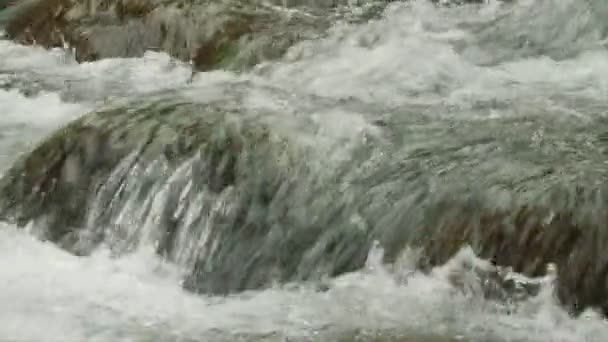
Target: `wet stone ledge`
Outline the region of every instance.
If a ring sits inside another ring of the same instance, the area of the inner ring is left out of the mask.
[[[288,48],[298,41],[315,38],[322,35],[340,13],[347,1],[322,2],[316,1],[287,1],[288,8],[281,7],[282,1],[274,1],[278,4],[252,0],[246,1],[168,0],[31,0],[16,2],[3,0],[0,6],[0,26],[4,26],[8,38],[23,44],[36,44],[47,48],[66,47],[72,49],[77,61],[83,62],[116,57],[138,57],[148,50],[163,51],[178,59],[191,62],[196,70],[203,71],[220,68],[238,70],[249,67],[262,61],[280,58]],[[386,2],[378,1],[367,4],[361,18],[380,13]]]

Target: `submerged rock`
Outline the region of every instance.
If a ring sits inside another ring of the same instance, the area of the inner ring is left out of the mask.
[[[579,187],[560,187],[550,182],[553,172],[521,179],[533,193],[506,188],[513,200],[505,201],[487,189],[488,184],[495,181],[487,171],[485,177],[464,178],[456,169],[433,176],[433,169],[442,167],[441,160],[431,161],[442,153],[452,156],[463,150],[445,144],[433,153],[425,149],[408,150],[405,155],[396,141],[385,143],[384,134],[397,128],[393,122],[340,132],[328,131],[324,121],[313,121],[306,108],[293,108],[297,115],[269,110],[255,110],[244,105],[239,84],[213,84],[213,94],[226,94],[219,99],[200,103],[209,89],[197,89],[189,96],[176,91],[150,95],[143,99],[118,101],[76,120],[46,139],[32,151],[21,157],[0,180],[0,218],[23,226],[33,221],[41,236],[74,253],[86,255],[103,242],[116,254],[127,253],[149,243],[159,255],[191,271],[183,283],[190,291],[223,294],[296,281],[314,281],[363,268],[373,241],[378,240],[386,250],[382,261],[392,263],[409,246],[421,247],[423,257],[417,266],[424,271],[448,262],[461,249],[470,245],[476,255],[529,276],[542,276],[549,264],[557,265],[557,297],[574,315],[587,308],[608,309],[605,251],[607,245],[603,190],[584,191]],[[500,300],[523,291],[496,273],[488,272],[481,277],[489,284],[484,295]],[[486,151],[517,157],[510,148],[479,149],[485,163],[493,157]],[[483,131],[473,125],[501,125],[497,122],[466,122],[468,129]],[[421,122],[414,123],[418,132],[426,133]],[[327,100],[318,105],[330,109],[334,104]],[[460,134],[453,124],[450,136]],[[490,140],[473,139],[486,146]],[[536,156],[525,153],[526,157],[536,161]],[[467,154],[470,164],[476,155]],[[522,292],[534,294],[535,287]],[[568,170],[564,159],[558,161]],[[499,133],[490,142],[499,141]]]
[[[164,104],[153,102],[141,108],[135,113],[131,110],[127,116],[124,108],[101,110],[84,117],[72,123],[53,134],[31,152],[19,159],[5,175],[2,181],[1,191],[3,196],[1,203],[3,216],[21,224],[34,220],[44,219],[47,228],[44,237],[60,244],[69,249],[75,244],[75,230],[84,227],[90,195],[95,193],[111,172],[130,153],[137,152],[137,159],[157,158],[165,153],[169,147],[191,151],[199,147],[204,136],[204,132],[197,136],[189,136],[183,133],[189,132],[182,122],[189,116],[196,115],[195,111],[175,103]],[[164,121],[163,110],[167,106],[176,106],[174,114],[183,116],[182,120],[176,120],[172,124]],[[206,120],[213,120],[211,113],[207,113]],[[186,125],[196,125],[196,121],[187,121]],[[183,158],[183,154],[171,154],[172,157],[178,155]]]
[[[166,94],[155,99],[112,106],[87,115],[50,136],[31,152],[19,159],[0,181],[0,213],[3,219],[22,225],[33,221],[41,236],[76,254],[87,255],[102,241],[118,253],[126,253],[142,244],[153,243],[159,253],[168,259],[192,268],[193,272],[184,285],[191,290],[212,293],[227,293],[267,286],[276,281],[308,280],[355,270],[364,264],[367,253],[367,232],[351,230],[357,225],[348,221],[349,209],[341,206],[327,207],[326,203],[314,203],[319,192],[327,184],[305,160],[317,157],[313,148],[296,142],[286,133],[273,132],[260,116],[236,111],[230,103],[195,104],[176,94]],[[319,205],[326,208],[323,213],[318,212]]]

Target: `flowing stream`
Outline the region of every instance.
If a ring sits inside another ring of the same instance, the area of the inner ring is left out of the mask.
[[[555,184],[575,182],[595,186],[605,179],[608,120],[608,52],[606,48],[608,3],[602,0],[524,0],[506,4],[494,2],[456,7],[438,7],[427,1],[391,2],[381,15],[368,21],[350,23],[338,20],[323,36],[296,44],[280,60],[265,62],[245,72],[209,71],[192,76],[189,65],[152,50],[140,58],[108,59],[78,65],[68,51],[26,47],[0,39],[0,164],[4,169],[48,135],[69,122],[99,108],[118,104],[136,107],[138,102],[156,99],[165,106],[176,98],[193,106],[221,102],[226,107],[244,109],[309,153],[309,167],[292,186],[300,196],[285,198],[285,207],[311,206],[304,215],[321,215],[336,197],[319,189],[312,201],[305,189],[350,163],[356,153],[368,153],[346,173],[346,179],[365,180],[366,168],[374,168],[373,176],[396,188],[405,186],[401,179],[420,176],[428,187],[441,189],[466,184],[497,189],[495,201],[502,202],[500,188],[507,185],[530,197]],[[446,264],[427,274],[414,269],[415,250],[402,249],[391,266],[380,262],[391,235],[361,253],[366,259],[365,268],[323,280],[323,284],[293,281],[286,284],[216,296],[183,290],[200,249],[188,243],[213,238],[192,229],[196,225],[184,222],[169,258],[159,256],[154,224],[172,194],[161,184],[187,189],[188,172],[164,174],[161,161],[143,170],[125,170],[134,181],[150,177],[165,179],[154,186],[146,206],[127,196],[108,203],[93,195],[87,233],[96,234],[96,213],[109,206],[112,212],[103,241],[84,256],[76,256],[36,237],[36,226],[20,229],[5,223],[0,226],[0,342],[22,342],[309,341],[370,341],[385,342],[480,341],[598,342],[608,340],[608,324],[591,310],[575,319],[567,314],[553,297],[551,275],[537,280],[542,283],[539,295],[519,303],[503,303],[484,299],[474,284],[464,290],[454,288],[449,281],[451,273],[470,275],[463,264],[482,263],[467,247]],[[415,188],[407,199],[393,199],[390,191],[378,186],[366,191],[341,192],[340,201],[360,206],[362,197],[369,199],[369,212],[349,217],[357,224],[389,229],[400,213],[391,206],[400,201],[413,201]],[[187,193],[188,202],[177,210],[190,212],[230,210],[231,194]],[[357,147],[370,141],[380,147],[376,152],[360,151]],[[332,220],[317,219],[323,230],[331,231]],[[133,182],[125,188],[138,195],[142,183]],[[218,241],[229,242],[226,237],[217,236]],[[295,210],[290,215],[303,220]]]

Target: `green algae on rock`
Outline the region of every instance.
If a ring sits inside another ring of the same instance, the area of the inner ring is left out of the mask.
[[[553,120],[541,121],[545,131],[544,143],[557,150],[530,148],[529,138],[538,127],[540,118],[497,119],[456,122],[448,128],[436,126],[436,122],[407,113],[387,117],[381,126],[360,122],[358,129],[332,130],[332,122],[314,119],[312,113],[347,108],[343,101],[304,102],[292,101],[290,110],[246,106],[247,93],[254,82],[218,84],[203,88],[149,94],[143,98],[117,100],[73,122],[52,135],[14,164],[0,181],[0,217],[23,226],[32,221],[42,224],[42,236],[77,254],[88,254],[102,242],[118,254],[132,251],[141,244],[152,244],[158,254],[190,271],[182,285],[193,292],[224,294],[270,286],[275,282],[316,281],[363,268],[374,240],[384,247],[383,262],[396,263],[406,247],[420,247],[423,256],[417,266],[425,271],[444,264],[468,244],[477,255],[492,261],[498,267],[508,267],[530,276],[543,275],[549,264],[557,265],[557,297],[574,315],[589,307],[606,310],[606,264],[600,255],[608,245],[605,223],[605,190],[596,183],[604,178],[603,151],[580,145],[584,134],[596,134],[586,123],[562,125]],[[500,288],[483,294],[499,300],[514,290],[508,282],[490,272],[488,278]],[[523,171],[506,173],[500,166],[525,165]],[[589,162],[582,173],[577,159],[582,154]],[[516,134],[495,130],[509,123]],[[505,194],[491,191],[498,185]],[[204,99],[210,90],[214,101]],[[592,123],[602,131],[602,121]],[[546,172],[548,166],[561,172]],[[273,89],[273,97],[283,93]],[[577,139],[564,140],[563,135]]]
[[[42,236],[77,254],[87,254],[100,242],[111,242],[111,235],[130,234],[115,220],[121,220],[116,211],[130,199],[125,187],[135,186],[141,198],[135,199],[147,215],[146,196],[161,196],[157,192],[150,195],[151,187],[173,182],[172,175],[179,174],[183,165],[192,172],[193,179],[179,179],[169,197],[185,192],[188,200],[180,205],[197,205],[196,197],[202,195],[209,204],[193,208],[198,216],[192,223],[180,215],[157,222],[158,252],[170,259],[190,263],[199,260],[214,260],[215,266],[211,269],[197,267],[197,275],[205,271],[206,277],[193,276],[195,289],[211,292],[235,291],[269,285],[278,273],[282,280],[315,277],[319,272],[335,274],[358,268],[365,260],[366,248],[358,248],[360,243],[366,244],[365,234],[355,235],[345,232],[325,231],[321,223],[311,227],[304,221],[290,231],[281,232],[285,225],[271,225],[276,214],[293,200],[275,209],[281,199],[277,192],[287,197],[294,194],[283,187],[298,186],[297,172],[303,175],[312,167],[303,162],[310,149],[291,142],[289,136],[270,131],[263,122],[236,111],[226,104],[198,104],[180,100],[178,94],[166,94],[160,98],[131,102],[102,108],[68,125],[48,138],[32,151],[17,161],[0,182],[0,205],[3,218],[22,225],[32,221],[40,223],[43,228]],[[211,236],[217,247],[204,249],[210,254],[204,256],[196,245],[193,250],[184,250],[178,243],[180,239],[201,240],[201,233]],[[153,166],[160,161],[164,166],[160,173],[154,174],[149,185],[144,178],[130,177],[128,173]],[[353,239],[358,242],[347,251],[333,252],[324,247],[317,251],[311,251],[315,245],[346,245]],[[273,246],[277,241],[274,235],[291,236],[292,242],[279,251]],[[235,206],[214,214],[214,207],[229,197]],[[254,278],[249,278],[250,272],[246,259],[259,263]],[[344,261],[322,260],[326,253],[334,253]],[[246,268],[247,276],[233,267],[235,263]],[[263,244],[269,245],[258,258],[254,256]],[[313,260],[320,262],[328,269],[319,270]],[[130,248],[119,241],[115,249]],[[169,203],[166,210],[177,209]]]
[[[2,192],[4,196],[2,202],[3,215],[23,224],[31,220],[44,216],[48,226],[47,238],[70,248],[69,236],[72,230],[83,227],[89,195],[95,192],[121,160],[136,151],[138,161],[148,161],[164,155],[170,162],[177,163],[200,147],[211,134],[210,127],[204,127],[224,115],[213,108],[204,109],[197,105],[177,103],[166,98],[161,102],[150,101],[137,109],[124,107],[101,109],[69,124],[49,137],[31,152],[19,159],[2,179]]]

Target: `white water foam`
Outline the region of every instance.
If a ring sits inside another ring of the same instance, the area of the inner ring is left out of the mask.
[[[525,4],[515,10],[505,10],[498,6],[472,7],[439,10],[427,1],[419,0],[406,3],[395,3],[386,12],[385,18],[362,26],[342,25],[334,28],[332,34],[322,40],[303,43],[291,49],[284,63],[260,67],[260,72],[270,84],[279,84],[295,93],[304,92],[321,96],[343,99],[355,98],[362,101],[393,106],[405,106],[417,104],[432,105],[440,104],[452,110],[441,114],[460,119],[493,116],[498,109],[500,116],[527,114],[553,105],[555,114],[586,116],[590,114],[577,110],[567,99],[580,98],[590,101],[603,100],[608,93],[608,53],[602,48],[583,51],[571,59],[555,60],[547,56],[539,55],[512,60],[507,59],[495,65],[479,65],[480,54],[492,53],[474,41],[476,33],[462,28],[476,21],[490,22],[501,15],[523,16],[527,7],[533,7],[535,3]],[[554,19],[548,16],[537,20],[549,27]],[[527,24],[514,21],[506,30]],[[490,104],[486,110],[474,110],[484,104]]]
[[[253,292],[226,298],[209,298],[185,293],[178,287],[179,274],[152,254],[142,250],[125,258],[113,259],[103,250],[88,258],[76,257],[36,240],[26,233],[4,226],[0,232],[0,322],[0,336],[9,341],[151,341],[206,340],[216,331],[257,335],[274,333],[291,338],[318,336],[320,341],[325,341],[324,334],[358,329],[367,330],[397,330],[415,336],[449,336],[467,340],[484,337],[491,341],[604,341],[608,336],[604,322],[592,315],[576,320],[569,318],[552,300],[549,291],[519,308],[516,314],[501,313],[494,304],[455,290],[447,280],[449,272],[458,272],[459,259],[472,259],[466,250],[451,262],[428,276],[413,272],[402,282],[397,282],[382,265],[375,264],[366,270],[340,277],[330,282],[330,289],[324,293],[305,287],[277,288]]]
[[[70,52],[59,49],[45,50],[38,47],[27,47],[0,40],[0,74],[11,75],[24,75],[32,81],[41,82],[59,90],[78,101],[95,102],[104,101],[109,97],[133,94],[143,94],[166,89],[171,89],[186,85],[191,77],[191,70],[188,64],[171,59],[167,54],[149,51],[143,57],[130,59],[120,58],[107,59],[91,63],[77,64]]]
[[[26,151],[39,141],[42,137],[93,108],[86,104],[64,103],[57,93],[43,92],[31,97],[26,97],[16,90],[0,90],[0,134],[0,168],[7,167],[12,160],[20,153]]]

